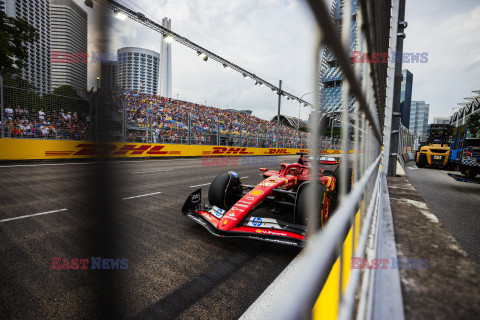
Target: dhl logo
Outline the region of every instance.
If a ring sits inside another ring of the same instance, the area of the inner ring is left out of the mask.
[[[233,147],[213,147],[212,150],[214,151],[203,151],[203,155],[250,155],[255,153],[253,152],[249,152],[248,153],[247,148]]]
[[[81,149],[77,151],[45,151],[45,155],[48,156],[69,155],[71,154],[75,156],[91,156],[104,154],[107,155],[140,155],[144,154],[151,155],[180,155],[182,151],[167,151],[163,150],[165,146],[160,145],[153,146],[149,144],[130,144],[124,145],[120,147],[113,144],[107,144],[103,145],[95,144],[79,144],[74,147]]]
[[[268,149],[268,151],[265,151],[264,154],[289,154],[289,152],[287,152],[287,149]]]

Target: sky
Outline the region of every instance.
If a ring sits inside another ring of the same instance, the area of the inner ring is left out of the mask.
[[[452,115],[452,107],[459,107],[456,103],[465,102],[463,98],[475,95],[470,91],[480,89],[480,0],[407,0],[405,18],[408,23],[404,45],[404,52],[428,52],[428,63],[403,64],[403,68],[413,72],[413,78],[412,101],[425,101],[430,104],[429,123],[435,117]]]
[[[274,84],[281,79],[283,89],[299,97],[313,91],[313,54],[315,31],[315,22],[305,1],[295,0],[117,0],[122,4],[158,22],[164,17],[171,18],[173,31]],[[436,116],[451,116],[453,108],[466,97],[474,95],[470,91],[480,88],[480,6],[479,0],[406,0],[407,37],[404,42],[404,52],[428,53],[428,63],[406,63],[402,66],[414,74],[412,100],[423,100],[430,104],[430,123]],[[253,115],[270,120],[277,112],[278,96],[266,87],[255,86],[251,79],[245,79],[238,73],[231,70],[224,70],[220,64],[210,59],[206,62],[198,58],[196,52],[178,43],[172,42],[172,61],[173,97],[198,103],[206,103],[215,107],[253,110]],[[132,20],[121,21],[113,18],[112,13],[110,32],[110,53],[124,46],[134,46],[159,51],[161,35]],[[281,113],[298,117],[299,103],[282,99]],[[96,33],[94,24],[89,22],[89,52],[96,50]],[[98,74],[98,64],[89,64],[89,86],[95,86],[95,79]],[[89,14],[89,18],[92,22],[96,4],[93,10],[84,6],[82,0],[76,0]],[[301,106],[301,119],[307,119],[311,109]],[[313,94],[307,94],[303,99],[313,102]]]

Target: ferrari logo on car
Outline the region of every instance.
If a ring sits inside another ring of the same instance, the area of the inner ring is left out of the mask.
[[[252,190],[250,193],[250,194],[258,196],[258,195],[262,195],[263,193],[263,191],[259,190]]]

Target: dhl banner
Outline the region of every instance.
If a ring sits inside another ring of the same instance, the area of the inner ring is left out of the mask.
[[[225,146],[195,145],[163,144],[131,143],[109,143],[103,146],[93,142],[81,141],[35,140],[34,139],[0,139],[0,160],[32,160],[92,158],[107,150],[107,155],[116,158],[144,157],[201,156],[211,156],[278,155],[291,155],[301,152],[307,152],[310,150],[304,149],[282,148],[257,148]],[[342,150],[319,150],[324,154],[339,154]]]

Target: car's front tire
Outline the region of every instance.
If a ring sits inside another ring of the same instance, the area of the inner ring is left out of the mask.
[[[210,185],[208,193],[208,198],[210,205],[219,207],[220,208],[226,210],[230,209],[235,203],[239,197],[234,195],[241,193],[241,183],[240,179],[236,173],[232,172],[220,174],[215,177]]]
[[[318,188],[318,195],[317,195],[319,203],[318,202],[319,207],[315,212],[315,217],[314,215],[315,223],[315,229],[319,228],[323,228],[327,221],[330,215],[330,209],[331,205],[327,187],[323,185],[319,185]],[[308,201],[311,201],[310,196],[310,190],[311,184],[307,182],[300,186],[297,193],[296,208],[296,221],[297,221],[304,225],[308,225],[309,223],[308,205]]]

